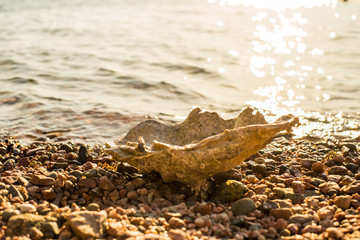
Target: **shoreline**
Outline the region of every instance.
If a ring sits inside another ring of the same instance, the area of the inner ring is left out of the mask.
[[[141,174],[132,166],[125,164],[118,164],[97,145],[84,147],[80,144],[55,144],[38,141],[25,145],[13,140],[4,140],[0,142],[1,173],[0,194],[1,208],[1,239],[12,236],[26,236],[32,239],[86,239],[90,237],[102,239],[318,239],[322,238],[343,239],[356,239],[360,232],[360,179],[358,143],[331,139],[324,139],[317,142],[278,137],[271,143],[237,167],[225,173],[217,175],[208,181],[209,189],[201,195],[204,201],[194,195],[186,185],[179,183],[164,183],[158,173]]]

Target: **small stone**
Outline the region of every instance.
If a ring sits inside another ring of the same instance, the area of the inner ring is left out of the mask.
[[[233,203],[231,207],[231,210],[235,216],[243,215],[247,215],[251,212],[255,210],[256,208],[255,202],[250,198],[243,198]]]
[[[88,212],[82,211],[75,211],[66,217],[67,220],[71,228],[76,235],[78,237],[83,240],[91,238],[100,239],[98,238],[103,238],[104,234],[105,227],[104,226],[107,216],[105,211],[96,212],[92,211]]]
[[[348,173],[348,171],[346,167],[342,166],[335,166],[331,167],[328,171],[328,174],[331,175],[331,174],[338,175],[347,175]]]
[[[321,233],[323,230],[321,226],[315,225],[308,225],[304,227],[303,232],[304,233],[308,232],[311,233]]]
[[[359,181],[355,181],[357,182],[354,182],[351,184],[345,187],[344,186],[343,192],[347,194],[351,194],[360,193],[360,183]]]
[[[75,171],[72,171],[68,174],[73,176],[76,177],[77,180],[80,180],[82,176],[82,172],[78,170],[73,170]]]
[[[292,184],[292,186],[294,193],[304,194],[305,190],[305,185],[300,181],[293,181]]]
[[[100,211],[100,208],[98,204],[96,203],[91,203],[87,206],[87,210],[90,211]]]
[[[125,183],[125,187],[127,191],[131,191],[133,190],[141,187],[146,183],[144,179],[140,178],[137,178],[131,181],[126,184]]]
[[[10,170],[14,168],[15,166],[15,161],[12,159],[8,159],[8,161],[7,159],[3,165],[3,169],[6,170]]]
[[[273,190],[274,193],[280,198],[284,198],[285,194],[285,190],[282,188],[278,187],[274,187]]]
[[[41,230],[44,235],[44,238],[47,238],[54,239],[58,234],[59,236],[60,230],[57,223],[55,222],[46,222],[41,225]]]
[[[281,230],[279,233],[281,236],[287,237],[285,236],[291,236],[291,234],[290,230],[286,229]]]
[[[328,238],[331,239],[343,239],[344,235],[344,233],[339,229],[334,227],[330,227],[326,229],[327,235],[328,233]]]
[[[345,196],[337,196],[334,200],[334,204],[340,208],[344,210],[348,209],[349,207],[350,209],[351,201],[351,197],[347,195],[343,195]]]
[[[48,200],[51,201],[55,199],[56,198],[56,194],[55,190],[51,187],[43,187],[42,189],[41,187],[41,192],[44,200]]]
[[[303,196],[305,195],[298,193],[288,192],[285,194],[285,198],[287,198],[291,200],[293,204],[299,204],[303,202],[305,197]]]
[[[265,201],[260,207],[260,211],[261,210],[266,213],[270,212],[273,209],[279,208],[280,206],[277,202],[270,200]]]
[[[20,211],[23,213],[32,213],[36,212],[36,207],[34,205],[30,204],[29,204],[23,203],[25,204],[20,205]]]
[[[13,196],[11,197],[17,197],[20,199],[18,200],[24,201],[24,197],[23,196],[20,192],[14,185],[10,185],[9,189],[8,190],[8,194],[11,195]]]
[[[288,230],[293,234],[297,234],[299,232],[299,228],[298,224],[290,223],[287,227]]]
[[[120,198],[118,197],[120,196],[118,191],[116,190],[115,190],[109,193],[109,195],[110,199],[114,202],[115,201]]]
[[[11,217],[10,218],[7,225],[6,234],[8,236],[23,236],[29,233],[31,234],[32,230],[40,231],[42,225],[47,222],[55,222],[58,220],[55,218],[47,216],[43,216],[30,213],[25,213],[23,214],[15,215]]]
[[[138,197],[139,196],[137,192],[135,191],[131,191],[127,193],[127,198],[129,199],[136,200]]]
[[[169,223],[169,227],[172,228],[179,228],[186,227],[186,223],[181,219],[176,217],[171,217],[168,222]]]
[[[289,208],[278,208],[276,209],[272,209],[270,212],[270,216],[274,216],[277,219],[283,219],[288,220],[293,214],[292,210]]]
[[[200,206],[197,207],[196,211],[202,214],[203,215],[208,215],[212,214],[212,205],[204,202],[205,203],[201,203]]]
[[[54,171],[50,172],[48,175],[47,173],[47,177],[53,178],[55,181],[57,178],[57,172]]]
[[[33,175],[30,180],[31,183],[35,185],[44,186],[49,186],[54,184],[55,182],[55,180],[53,178],[44,176],[42,175]]]
[[[116,187],[108,178],[109,177],[104,176],[100,177],[99,186],[100,189],[107,191],[112,191],[117,188]]]
[[[276,221],[274,226],[276,230],[280,231],[284,229],[286,229],[287,225],[287,221],[285,219],[281,218],[278,218],[280,219],[276,219],[278,220]]]
[[[63,150],[67,152],[65,153],[69,153],[73,151],[73,150],[71,146],[67,144],[63,144],[60,146],[60,150]]]
[[[249,190],[246,186],[246,185],[241,182],[234,180],[228,180],[224,183],[219,185],[218,187],[213,194],[210,199],[213,202],[220,202],[222,203],[231,202],[235,201],[244,197],[245,193],[249,191]]]
[[[346,168],[352,172],[354,174],[356,174],[360,167],[360,166],[354,163],[348,163],[350,164],[346,165]]]
[[[80,146],[78,156],[79,154],[79,162],[83,164],[89,161],[89,155],[86,147],[84,146]]]
[[[320,191],[325,194],[336,193],[340,190],[340,186],[337,183],[333,182],[326,182],[319,185],[319,187]]]
[[[86,171],[84,175],[88,178],[97,177],[98,177],[99,173],[98,175],[98,170],[96,169],[88,169],[90,170]]]
[[[265,177],[266,175],[266,165],[264,164],[254,164],[251,169],[253,172],[258,173]]]
[[[299,223],[301,224],[312,221],[314,219],[312,215],[299,214],[295,214],[297,215],[294,215],[289,218],[289,222],[292,223]]]
[[[13,209],[5,209],[2,214],[2,218],[6,223],[10,218],[11,217],[15,215],[18,215],[19,213],[20,212]]]
[[[203,217],[199,217],[194,220],[195,225],[199,228],[201,228],[205,226],[205,219],[204,221]]]
[[[258,231],[262,229],[262,225],[258,223],[253,223],[249,226],[249,230],[252,231]]]
[[[185,232],[178,229],[170,229],[168,232],[169,237],[173,240],[183,240],[187,239],[187,236]]]
[[[311,167],[312,171],[316,172],[321,173],[325,171],[325,166],[324,164],[320,162],[318,162],[314,163]]]
[[[28,157],[22,157],[24,158],[20,158],[18,161],[18,164],[19,166],[28,167],[30,163],[30,161]]]
[[[96,187],[96,183],[93,179],[89,178],[83,178],[79,180],[78,185],[80,187],[86,187],[92,189]]]
[[[140,171],[136,168],[127,163],[120,163],[119,165],[118,163],[117,170],[115,171],[120,172],[126,172],[130,174],[137,173]]]
[[[333,219],[335,212],[335,211],[334,207],[330,206],[326,206],[321,208],[317,211],[317,213],[321,220],[328,219]]]

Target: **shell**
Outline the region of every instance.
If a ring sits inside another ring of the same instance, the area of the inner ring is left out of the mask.
[[[169,126],[158,123],[150,122],[150,124],[142,123],[130,131],[124,140],[132,138],[138,134],[138,142],[128,142],[107,150],[116,160],[129,163],[143,172],[158,171],[165,182],[179,181],[189,185],[194,192],[199,192],[201,186],[205,186],[206,180],[210,177],[218,173],[227,171],[238,165],[263,148],[280,132],[285,131],[290,132],[292,127],[300,123],[297,117],[290,116],[282,117],[281,120],[271,124],[267,123],[264,118],[260,113],[255,114],[247,108],[237,118],[229,120],[223,120],[217,114],[211,113],[202,113],[197,109],[193,110],[182,124]],[[145,140],[154,138],[153,133],[160,139],[168,140],[169,143],[161,142],[154,139],[152,147],[145,145]],[[187,143],[183,146],[174,145],[179,142],[183,142]],[[207,127],[206,122],[213,123]],[[256,125],[247,125],[255,122]],[[198,141],[199,137],[204,139]],[[216,131],[223,131],[217,134]],[[188,143],[189,142],[194,142],[194,138],[196,143]],[[163,131],[167,134],[162,135]],[[247,126],[238,126],[242,124]],[[212,124],[216,122],[219,124]],[[146,134],[148,132],[153,134]]]

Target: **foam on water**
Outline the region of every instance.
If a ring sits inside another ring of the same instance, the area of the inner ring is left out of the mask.
[[[102,142],[116,139],[140,121],[148,117],[175,122],[187,115],[193,105],[222,113],[229,117],[237,114],[243,106],[251,105],[278,114],[291,112],[306,116],[330,116],[340,120],[338,113],[342,112],[342,119],[351,114],[351,131],[357,131],[360,96],[360,4],[357,0],[345,3],[329,0],[275,0],[271,1],[251,0],[168,1],[164,0],[149,1],[79,0],[64,2],[47,0],[41,1],[0,1],[0,134],[34,138],[40,135],[48,135],[55,140],[82,139],[88,142]]]

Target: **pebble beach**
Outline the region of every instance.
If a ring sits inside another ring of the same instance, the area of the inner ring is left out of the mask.
[[[331,138],[314,141],[310,139],[293,139],[287,135],[277,137],[265,148],[232,170],[216,175],[208,180],[210,188],[197,196],[191,192],[189,187],[179,182],[165,183],[156,172],[143,174],[129,164],[116,162],[104,152],[104,146],[97,145],[89,146],[70,142],[59,144],[37,141],[24,145],[16,140],[4,139],[0,142],[1,177],[0,188],[0,239],[201,239],[358,239],[360,226],[360,159],[357,139],[346,139],[338,140]]]

